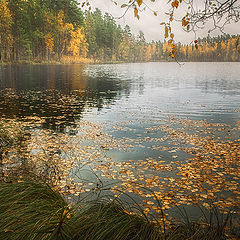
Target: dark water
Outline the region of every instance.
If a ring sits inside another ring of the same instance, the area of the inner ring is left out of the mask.
[[[146,129],[162,125],[162,121],[170,118],[200,120],[212,123],[221,123],[236,127],[240,118],[240,63],[186,63],[180,66],[176,63],[132,63],[134,64],[98,65],[32,65],[0,66],[0,116],[4,118],[22,118],[36,116],[43,119],[42,127],[52,129],[59,132],[65,132],[67,127],[82,119],[101,124],[107,132],[120,139],[130,142],[145,138],[144,148],[133,148],[132,152],[118,151],[108,152],[111,157],[118,160],[143,159],[150,157],[158,158],[160,152],[152,149],[154,142],[147,138],[154,138],[164,136],[160,131],[151,132]],[[214,132],[217,136],[235,139],[239,137],[239,132],[231,132]],[[170,154],[162,152],[163,157],[168,159]]]
[[[156,120],[170,114],[200,119],[218,119],[222,121],[232,123],[239,118],[239,113],[235,111],[240,107],[240,63],[187,63],[180,67],[177,63],[141,63],[139,64],[95,65],[86,66],[76,65],[42,65],[30,66],[26,65],[10,66],[1,66],[0,71],[1,103],[1,116],[12,117],[22,117],[28,115],[53,118],[62,114],[68,110],[68,114],[71,122],[76,118],[83,117],[91,118],[95,114],[100,119],[119,121],[119,117],[134,119],[131,114],[139,114],[143,117],[150,116]],[[60,108],[59,103],[71,94],[76,102],[68,102],[67,110]]]
[[[0,116],[4,118],[23,118],[31,116],[36,116],[44,119],[42,127],[64,132],[67,126],[72,125],[80,119],[86,119],[96,123],[105,124],[107,131],[111,132],[114,125],[119,124],[126,129],[119,131],[113,131],[115,136],[135,139],[144,134],[147,128],[153,126],[155,122],[171,117],[199,120],[229,124],[235,126],[239,120],[240,98],[240,63],[186,63],[181,66],[175,63],[132,63],[134,64],[98,65],[22,65],[0,66]],[[120,158],[125,158],[125,154],[121,153]],[[140,157],[136,154],[134,158]]]

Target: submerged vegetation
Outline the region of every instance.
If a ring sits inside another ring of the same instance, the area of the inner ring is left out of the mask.
[[[37,63],[42,62],[59,62],[68,63],[91,62],[95,61],[102,62],[132,62],[155,61],[164,61],[171,58],[171,51],[173,44],[173,40],[165,41],[158,41],[146,42],[144,33],[140,31],[138,35],[133,35],[129,26],[122,27],[118,25],[113,17],[107,13],[103,14],[98,8],[94,11],[88,9],[84,13],[75,0],[60,1],[50,0],[47,1],[37,0],[26,1],[22,0],[0,0],[0,62],[33,62]],[[198,48],[196,48],[194,43],[185,44],[175,43],[174,48],[177,52],[176,59],[182,61],[240,61],[239,55],[240,45],[239,36],[226,35],[210,38],[198,39]]]

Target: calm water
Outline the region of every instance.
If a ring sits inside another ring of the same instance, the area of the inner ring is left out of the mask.
[[[100,125],[105,133],[115,140],[115,147],[94,146],[93,154],[102,159],[101,163],[110,159],[114,162],[142,161],[151,160],[158,161],[163,160],[167,163],[174,161],[186,161],[190,156],[182,149],[183,145],[191,145],[191,143],[183,143],[185,136],[178,143],[174,132],[168,128],[177,129],[178,133],[185,132],[189,134],[207,137],[207,139],[219,139],[225,142],[239,139],[240,113],[240,63],[186,63],[180,66],[176,63],[132,63],[134,64],[91,65],[87,66],[79,65],[34,65],[0,66],[0,117],[8,119],[18,119],[22,121],[29,117],[42,119],[41,124],[38,128],[49,129],[64,135],[78,135],[79,127],[79,122],[84,121]],[[155,175],[146,168],[142,173],[150,178]],[[174,177],[174,173],[169,171],[160,173],[167,177]],[[75,132],[68,131],[70,126],[75,126]],[[175,137],[174,142],[166,135]],[[127,148],[123,148],[121,144],[128,144]],[[97,133],[96,137],[101,137],[101,133]],[[199,151],[197,146],[194,151]]]
[[[99,65],[82,66],[76,65],[16,66],[0,66],[1,107],[0,111],[1,117],[23,117],[29,115],[35,115],[42,117],[51,118],[54,125],[54,117],[64,115],[67,110],[69,119],[63,119],[63,125],[80,118],[87,118],[101,121],[105,120],[113,122],[129,119],[133,121],[143,118],[160,119],[171,114],[179,116],[200,119],[213,119],[233,124],[240,117],[238,112],[240,104],[240,63],[187,63],[180,67],[177,63],[137,63],[133,64]],[[74,95],[75,102],[67,102],[66,109],[61,109],[58,102],[64,102],[68,95]]]
[[[235,126],[240,118],[240,63],[186,63],[181,66],[175,63],[132,63],[134,64],[98,65],[83,66],[79,65],[39,65],[31,66],[27,65],[7,66],[0,66],[0,117],[5,118],[23,118],[27,116],[36,116],[44,119],[42,127],[65,133],[67,127],[72,125],[81,118],[104,126],[106,131],[119,138],[137,139],[146,136],[146,129],[156,125],[161,121],[171,117],[183,119],[204,120],[211,122],[223,123]],[[136,159],[142,155],[146,157],[157,154],[144,149],[139,150],[132,154],[118,153],[116,158],[123,159]],[[151,137],[162,136],[159,131],[155,135],[151,133]],[[231,133],[231,138],[236,138],[238,133]]]

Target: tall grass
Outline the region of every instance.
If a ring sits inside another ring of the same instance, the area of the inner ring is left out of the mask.
[[[66,203],[63,199],[60,194],[52,190],[48,185],[30,182],[25,182],[23,183],[2,183],[0,187],[0,239],[9,239],[13,240],[18,239],[58,239],[68,239],[68,235],[67,226],[65,226],[64,231],[58,232],[57,230],[61,222],[68,207]],[[67,236],[66,238],[62,236]]]
[[[80,64],[78,63],[82,64],[86,64],[91,63],[94,61],[91,59],[82,57],[74,56],[62,56],[61,61],[59,61],[63,64],[75,64],[73,63]]]
[[[2,183],[0,186],[0,239],[19,240],[32,240],[57,239],[62,240],[79,239],[94,240],[115,239],[132,240],[136,239],[151,240],[155,240],[162,239],[158,230],[154,224],[137,215],[131,215],[125,212],[125,208],[114,201],[105,201],[101,200],[92,202],[82,203],[78,203],[76,206],[70,207],[61,195],[55,191],[48,185],[44,183],[37,183],[28,181],[19,183]]]
[[[162,227],[138,213],[130,214],[124,203],[116,199],[112,200],[101,199],[90,201],[78,202],[75,206],[70,206],[59,192],[52,189],[52,187],[46,183],[29,181],[14,183],[0,183],[0,239],[13,240],[87,240],[184,240],[188,239],[195,240],[216,240],[237,239],[237,234],[234,238],[226,234],[226,228],[230,218],[227,216],[221,221],[203,224],[201,220],[193,221],[183,212],[185,221],[179,221],[175,219],[166,225],[166,231],[162,232]]]

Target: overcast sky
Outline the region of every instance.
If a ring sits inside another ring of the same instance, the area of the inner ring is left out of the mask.
[[[141,29],[144,33],[147,41],[156,40],[163,40],[164,33],[164,27],[159,24],[167,19],[165,13],[168,9],[167,0],[156,0],[155,3],[152,3],[148,0],[149,7],[158,13],[157,17],[148,9],[140,13],[140,21],[134,16],[133,9],[129,9],[125,16],[120,19],[117,18],[123,15],[125,9],[120,7],[122,3],[126,3],[128,0],[115,0],[119,3],[117,7],[112,0],[89,0],[92,8],[99,8],[103,13],[107,12],[113,16],[120,25],[124,26],[127,24],[129,25],[133,33],[137,34]],[[195,35],[192,33],[187,33],[181,29],[181,23],[173,25],[175,37],[175,40],[185,43],[191,43],[195,39]],[[236,24],[232,24],[225,27],[225,32],[231,34],[240,34],[240,21]],[[208,25],[205,29],[197,32],[197,37],[207,36],[208,32],[212,25]],[[177,16],[184,16],[185,11],[184,6],[180,6],[177,10],[178,10]],[[214,31],[209,35],[214,36],[220,34],[220,31]],[[202,0],[197,0],[196,2],[200,2]]]

